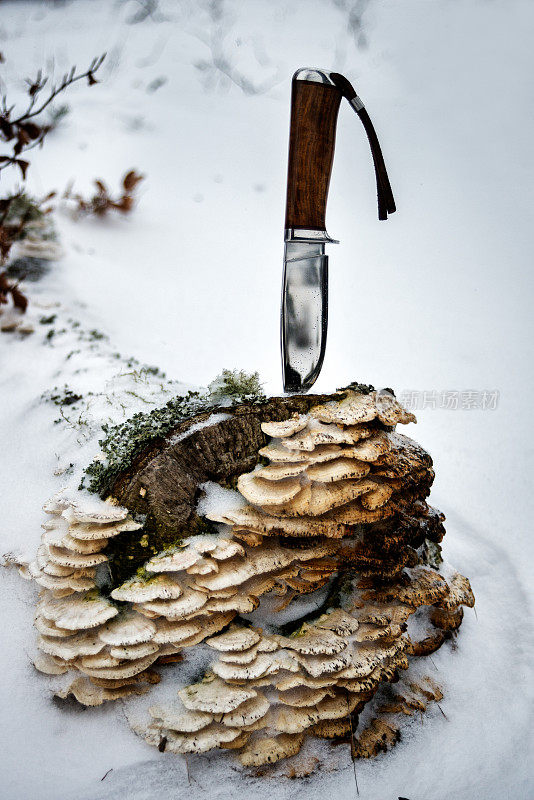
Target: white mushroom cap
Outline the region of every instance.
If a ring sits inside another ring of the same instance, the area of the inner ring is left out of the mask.
[[[143,525],[130,518],[125,518],[124,520],[105,524],[75,522],[71,522],[68,527],[70,534],[79,540],[88,541],[106,539],[112,538],[124,532],[128,532],[141,529]]]
[[[112,591],[111,596],[115,599],[121,601],[127,601],[135,603],[143,603],[147,601],[173,599],[177,599],[182,596],[183,592],[181,585],[168,576],[164,575],[157,575],[149,578],[134,576]]]
[[[37,583],[46,588],[54,591],[55,596],[66,596],[75,592],[88,591],[96,586],[94,579],[88,578],[51,578],[43,573],[41,577],[35,580]]]
[[[153,641],[159,644],[163,644],[172,642],[177,643],[184,641],[197,634],[201,629],[199,623],[192,621],[186,621],[172,622],[166,619],[158,619],[155,624],[157,625],[157,632],[152,636]]]
[[[370,467],[368,463],[352,458],[347,458],[341,457],[333,460],[308,466],[306,472],[308,478],[313,481],[326,483],[334,481],[344,480],[364,477],[370,472]]]
[[[235,739],[240,735],[240,731],[214,724],[210,726],[191,734],[181,734],[170,731],[165,731],[165,737],[166,741],[165,750],[178,753],[200,753],[205,752],[224,743],[228,743]]]
[[[196,582],[199,587],[203,587],[211,591],[240,585],[250,578],[257,575],[261,575],[287,566],[299,555],[273,543],[265,545],[257,550],[252,550],[247,553],[247,558],[236,562],[226,562],[221,565],[218,573],[199,577]]]
[[[276,637],[281,647],[285,647],[292,650],[305,654],[337,654],[346,648],[346,640],[332,631],[317,629],[312,627],[300,635],[289,638],[281,636]]]
[[[260,640],[260,635],[251,628],[232,626],[229,630],[224,633],[206,640],[206,644],[215,649],[222,652],[235,652],[247,650],[254,645]]]
[[[166,551],[153,557],[147,562],[146,567],[147,571],[152,572],[174,572],[186,569],[190,567],[202,558],[201,553],[189,546],[188,547]]]
[[[311,409],[310,414],[314,417],[326,423],[334,423],[342,425],[353,425],[364,422],[369,422],[376,418],[377,412],[375,401],[376,395],[374,392],[367,395],[349,391],[344,399],[338,401],[334,400],[323,405],[317,406]]]
[[[169,619],[180,619],[198,611],[205,606],[208,600],[207,595],[202,592],[185,587],[182,596],[175,600],[160,600],[141,603],[137,604],[139,610],[153,612]]]
[[[114,657],[108,651],[104,650],[99,653],[83,657],[77,661],[77,666],[85,668],[101,668],[116,667],[121,663],[121,659]]]
[[[140,642],[140,643],[129,645],[111,646],[109,651],[111,656],[120,660],[134,660],[159,652],[160,646],[153,642]]]
[[[247,700],[257,696],[257,692],[253,689],[230,687],[221,680],[215,679],[191,685],[179,691],[178,694],[185,707],[191,710],[209,712],[213,714],[228,713],[234,710]]]
[[[326,697],[332,695],[333,690],[329,687],[317,688],[309,687],[302,685],[298,685],[291,689],[278,692],[278,697],[281,703],[287,706],[296,707],[302,707],[315,705]]]
[[[231,539],[219,539],[217,546],[211,553],[212,557],[217,560],[226,560],[237,555],[238,556],[245,556],[245,550],[241,544]]]
[[[266,715],[271,705],[264,695],[258,692],[257,696],[246,701],[233,711],[226,713],[221,720],[224,725],[231,727],[236,727],[241,728],[253,724]]]
[[[249,767],[254,766],[260,766],[267,763],[274,763],[278,760],[292,756],[298,753],[302,745],[303,738],[302,734],[293,735],[287,734],[282,734],[276,737],[259,739],[247,744],[238,757],[243,766]]]
[[[133,661],[128,661],[122,665],[105,668],[89,668],[82,665],[78,665],[79,670],[92,677],[113,679],[131,677],[145,670],[155,662],[159,656],[158,652]]]
[[[327,655],[313,656],[306,656],[296,652],[296,659],[312,677],[320,677],[326,674],[338,672],[344,668],[352,664],[352,652],[350,648],[346,646],[345,650],[332,656]]]
[[[389,500],[393,492],[393,488],[384,482],[377,484],[374,490],[365,494],[361,498],[361,502],[364,507],[370,510],[378,509],[386,504]]]
[[[469,580],[458,572],[454,572],[452,577],[448,578],[447,582],[449,589],[449,593],[445,598],[438,603],[440,607],[446,609],[454,609],[461,604],[469,607],[473,607],[475,603],[475,599],[471,588]]]
[[[136,612],[129,610],[119,615],[99,629],[98,634],[99,638],[108,645],[118,646],[125,645],[132,645],[153,640],[158,629],[155,623]]]
[[[237,595],[227,599],[217,599],[209,600],[204,610],[208,612],[222,612],[231,611],[243,614],[248,614],[255,610],[259,605],[259,601],[256,596],[241,595]]]
[[[280,691],[287,691],[302,686],[314,689],[324,688],[328,688],[332,687],[333,683],[332,675],[325,675],[318,678],[314,678],[303,671],[288,675],[284,674],[276,678],[273,682],[276,688]]]
[[[312,452],[292,451],[280,444],[272,443],[259,450],[259,454],[276,463],[296,463],[303,462],[307,465],[314,463],[318,463],[338,458],[342,455],[346,457],[351,457],[352,447],[341,448],[336,445],[321,445],[316,447]]]
[[[195,616],[194,621],[199,623],[199,631],[186,639],[180,639],[177,643],[179,647],[189,647],[201,642],[206,638],[220,631],[235,617],[235,611],[220,612],[216,611],[206,616]]]
[[[67,638],[62,638],[46,636],[42,635],[38,637],[38,646],[40,650],[49,655],[58,657],[69,661],[79,657],[96,654],[100,652],[104,649],[105,645],[98,637],[97,632],[85,632],[85,631]]]
[[[384,425],[393,426],[398,423],[405,424],[412,422],[416,423],[417,421],[415,416],[404,408],[391,393],[383,390],[379,393],[375,393],[375,401],[378,413],[378,417]]]
[[[79,593],[72,597],[56,599],[47,594],[42,597],[38,605],[38,610],[40,615],[55,622],[57,627],[75,630],[83,630],[96,627],[117,615],[118,609],[107,600],[94,591]]]
[[[84,540],[78,539],[69,534],[65,534],[61,541],[60,546],[61,546],[76,553],[87,554],[97,553],[104,549],[108,543],[108,539],[104,538],[97,540]]]
[[[383,431],[377,431],[369,438],[359,443],[352,448],[353,453],[355,458],[359,459],[366,462],[373,462],[382,455],[391,449],[391,444],[387,433]]]
[[[228,524],[234,524],[236,528],[261,534],[281,534],[289,536],[311,536],[324,535],[334,538],[342,538],[347,532],[344,524],[337,523],[333,520],[320,518],[306,517],[283,519],[271,515],[249,506],[225,512],[221,515],[215,513],[206,515],[210,519]],[[366,512],[367,516],[374,512]]]
[[[254,473],[256,476],[265,480],[275,481],[282,480],[286,478],[295,477],[303,474],[308,466],[306,462],[296,462],[294,463],[273,463],[258,469]]]
[[[51,545],[47,547],[50,560],[59,565],[77,568],[91,567],[107,561],[107,556],[101,553],[91,554],[87,554],[75,553],[70,550]]]
[[[113,700],[125,697],[133,694],[138,695],[145,694],[149,689],[148,685],[144,687],[134,684],[130,684],[114,688],[107,688],[96,686],[89,679],[80,677],[75,680],[70,686],[65,689],[54,693],[61,698],[65,698],[71,693],[79,703],[86,706],[97,706],[108,700]]]
[[[302,462],[307,466],[340,458],[353,458],[368,462],[373,462],[391,450],[390,435],[383,431],[377,430],[368,438],[355,444],[342,446],[328,444],[316,445],[313,451],[308,452],[292,450],[279,444],[273,443],[259,450],[260,455],[268,458],[276,464]]]
[[[51,527],[47,526],[41,536],[41,542],[47,545],[51,545],[62,546],[63,539],[68,533],[68,526],[65,522],[65,529],[58,528],[55,526]]]
[[[265,504],[261,507],[270,514],[286,516],[320,516],[335,508],[346,504],[368,492],[376,490],[378,486],[377,482],[369,478],[364,478],[356,481],[346,480],[335,483],[316,483],[305,485],[294,499],[285,503],[277,505]]]
[[[154,706],[149,709],[150,715],[159,722],[157,724],[164,728],[181,733],[193,733],[206,727],[213,721],[213,714],[205,712],[180,709],[167,708],[159,706]]]
[[[273,720],[273,727],[281,732],[293,734],[302,732],[315,723],[325,719],[333,719],[347,716],[351,712],[350,701],[346,696],[327,697],[314,706],[300,707],[281,707],[275,712]]]
[[[348,427],[343,429],[334,424],[324,424],[312,418],[311,417],[306,430],[289,438],[282,440],[282,445],[289,449],[303,452],[309,452],[314,450],[318,445],[337,445],[352,444],[372,435],[373,429],[366,425],[359,425]]]
[[[38,632],[46,636],[58,638],[64,638],[71,637],[77,633],[74,630],[61,628],[57,627],[53,621],[47,619],[37,613],[34,620],[34,625]]]
[[[59,515],[69,505],[69,501],[65,494],[65,490],[63,488],[46,501],[42,507],[45,512],[49,514]]]
[[[99,501],[92,497],[81,500],[70,499],[68,509],[63,511],[63,516],[70,522],[74,522],[90,524],[103,524],[119,522],[124,520],[128,514],[128,509],[113,504],[107,501]]]
[[[65,674],[68,670],[68,666],[64,663],[62,659],[56,658],[44,653],[40,653],[36,657],[33,662],[35,669],[44,674],[51,675],[56,675]]]
[[[255,645],[248,649],[238,652],[234,652],[222,653],[219,657],[219,661],[232,664],[248,664],[255,660],[258,653],[258,646]]]
[[[30,570],[30,574],[33,574],[32,570],[35,570],[35,576],[41,571],[46,574],[56,577],[66,577],[74,574],[76,570],[71,567],[67,567],[56,564],[50,561],[44,563],[43,567],[39,568],[37,562],[31,562],[29,566]]]
[[[74,571],[70,576],[62,577],[52,576],[39,569],[35,569],[35,562],[31,563],[29,571],[30,576],[41,586],[54,591],[67,589],[71,590],[69,594],[75,591],[89,590],[95,586],[95,582],[92,578],[76,577]]]
[[[239,477],[237,485],[239,492],[251,503],[262,506],[263,505],[282,504],[288,502],[301,492],[302,486],[300,481],[296,478],[289,478],[277,481],[271,481],[258,477],[255,472],[243,474]]]
[[[210,553],[216,549],[219,541],[217,536],[210,534],[206,534],[202,535],[196,535],[189,538],[190,547],[202,554]]]
[[[289,419],[281,422],[262,422],[261,427],[262,431],[268,436],[275,438],[283,438],[294,434],[302,430],[306,427],[308,419],[306,415],[298,415],[296,414]]]
[[[267,675],[273,674],[283,669],[288,671],[295,672],[299,669],[297,660],[287,651],[281,650],[273,653],[262,653],[257,656],[254,661],[249,664],[231,664],[220,661],[213,665],[212,669],[215,674],[224,679],[253,679],[263,677]]]
[[[209,574],[214,572],[218,572],[219,566],[216,560],[209,557],[203,556],[194,564],[185,571],[189,574],[198,574],[202,575]]]
[[[158,672],[149,668],[133,676],[124,678],[110,679],[95,677],[90,678],[91,682],[96,685],[105,688],[114,688],[140,682],[151,684],[156,684],[160,682],[161,678]]]

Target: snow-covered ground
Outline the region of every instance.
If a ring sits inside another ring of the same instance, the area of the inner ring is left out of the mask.
[[[433,409],[431,393],[412,434],[433,454],[437,475],[432,499],[448,515],[446,558],[473,581],[478,615],[468,611],[454,650],[445,646],[433,659],[434,676],[446,690],[442,709],[409,726],[394,752],[357,767],[361,800],[532,797],[533,663],[532,495],[533,445],[530,411],[533,390],[531,241],[533,196],[532,37],[534,10],[529,0],[402,0],[164,2],[142,22],[133,22],[141,3],[93,0],[57,3],[16,1],[0,5],[2,83],[22,89],[21,77],[52,64],[59,75],[75,62],[81,68],[102,50],[109,53],[99,87],[74,87],[67,98],[72,112],[32,160],[28,188],[37,195],[64,188],[72,178],[85,194],[96,176],[114,185],[133,166],[145,174],[139,206],[130,217],[74,221],[59,213],[55,219],[66,255],[39,284],[28,285],[37,332],[28,338],[0,335],[2,525],[0,552],[29,552],[39,540],[43,501],[95,453],[99,422],[164,401],[183,384],[207,384],[224,366],[260,371],[269,392],[280,392],[278,325],[290,81],[296,67],[318,65],[344,72],[357,85],[379,132],[399,210],[386,224],[377,222],[369,149],[356,116],[342,106],[328,214],[329,231],[342,244],[331,247],[330,340],[318,390],[330,390],[353,379],[396,388],[396,392],[500,391],[496,410]],[[244,779],[226,755],[189,760],[190,786],[182,758],[156,753],[130,731],[120,704],[79,713],[53,705],[47,680],[32,669],[34,591],[11,569],[2,572],[2,710],[0,795],[7,800],[150,799],[157,797],[325,797],[354,798],[355,786],[348,752],[324,750],[337,770],[323,770],[302,783]],[[54,424],[60,409],[39,396],[65,384],[92,398],[82,417]],[[167,380],[113,356],[116,351],[165,370]],[[362,49],[350,14],[360,10],[367,46]],[[56,313],[56,322],[41,326],[38,318]],[[216,65],[229,64],[231,80]]]

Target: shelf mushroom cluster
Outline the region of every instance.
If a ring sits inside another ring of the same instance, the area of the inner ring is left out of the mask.
[[[262,430],[273,439],[259,453],[271,462],[239,477],[237,487],[249,504],[236,510],[208,515],[210,519],[232,525],[232,535],[246,544],[246,557],[236,575],[249,575],[249,565],[277,551],[280,568],[285,569],[281,555],[293,542],[303,556],[312,543],[330,547],[325,557],[336,564],[328,579],[339,574],[341,564],[352,566],[350,585],[337,600],[343,605],[300,627],[293,636],[265,635],[260,628],[236,626],[205,641],[220,654],[203,681],[179,691],[179,702],[172,708],[151,708],[152,722],[142,733],[149,742],[172,752],[203,752],[218,747],[236,750],[243,766],[257,766],[297,754],[307,733],[328,739],[348,735],[351,715],[358,713],[384,683],[398,678],[398,670],[408,669],[408,655],[436,648],[436,643],[419,642],[407,633],[408,619],[417,612],[436,624],[461,617],[461,605],[475,603],[467,580],[454,572],[449,580],[421,562],[417,550],[426,538],[439,542],[443,535],[442,516],[424,503],[433,478],[430,458],[414,443],[388,428],[413,419],[392,399],[383,414],[376,394],[362,396],[351,392],[345,399],[312,409],[308,415],[296,415],[287,421],[263,423]],[[373,738],[385,723],[377,719],[361,742],[361,756],[371,752]],[[208,581],[211,586],[228,588],[228,576],[235,567],[229,562],[225,575],[216,574]],[[304,579],[291,579],[283,577],[294,595],[309,590]],[[271,572],[266,583],[271,591],[276,585]],[[322,583],[327,569],[319,571]]]
[[[261,427],[268,440],[259,452],[262,460],[255,470],[238,476],[237,489],[247,503],[235,509],[209,512],[208,519],[224,525],[218,535],[194,535],[150,558],[135,574],[105,595],[108,542],[123,533],[141,531],[143,526],[112,500],[69,499],[60,494],[44,507],[49,516],[35,560],[21,570],[41,586],[35,621],[41,654],[35,666],[54,676],[75,669],[79,677],[58,693],[88,705],[146,692],[159,678],[153,667],[205,641],[215,657],[202,682],[180,689],[175,706],[150,708],[151,722],[136,731],[161,750],[180,753],[205,752],[216,747],[233,749],[244,766],[258,766],[297,754],[307,734],[333,739],[348,735],[365,705],[405,669],[404,694],[382,705],[357,742],[362,758],[395,741],[397,729],[387,714],[406,713],[439,696],[434,689],[413,689],[408,658],[433,653],[462,621],[462,606],[475,604],[467,578],[429,566],[428,550],[438,547],[444,533],[443,516],[426,503],[434,475],[430,457],[417,443],[395,431],[396,424],[416,421],[391,395],[347,390],[332,400],[282,421],[263,422]],[[312,594],[323,587],[325,600],[314,618],[283,634],[277,627],[276,613],[302,594]],[[280,598],[265,633],[253,616],[265,594]]]
[[[305,623],[291,636],[265,635],[261,629],[234,624],[225,632],[205,641],[219,655],[203,681],[178,691],[179,700],[173,707],[151,707],[152,722],[141,732],[148,742],[171,752],[197,753],[220,747],[236,750],[243,766],[258,766],[297,754],[307,733],[327,740],[345,736],[350,732],[351,714],[358,714],[383,684],[398,678],[398,670],[410,670],[408,657],[417,645],[406,630],[409,618],[418,611],[439,607],[458,608],[461,603],[471,606],[474,600],[467,580],[455,572],[447,581],[435,570],[420,566],[404,573],[403,580],[389,586],[387,591],[353,588],[347,610],[337,608],[319,616],[313,623]],[[383,705],[380,714],[411,713],[410,709],[424,710],[425,697],[410,701],[414,691],[406,690],[402,697],[397,693],[397,704]],[[361,742],[362,758],[376,729],[387,722],[378,720]],[[440,699],[427,688],[426,701]],[[413,683],[408,671],[404,684]]]

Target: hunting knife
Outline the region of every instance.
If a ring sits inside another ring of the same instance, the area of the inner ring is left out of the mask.
[[[325,223],[326,205],[334,153],[337,119],[341,98],[345,97],[362,121],[369,140],[376,174],[379,219],[385,219],[395,211],[395,204],[379,143],[374,128],[361,100],[348,80],[338,73],[304,67],[296,72],[292,81],[291,112],[285,228],[285,245],[281,313],[281,343],[284,392],[305,392],[311,388],[320,373],[325,353],[328,318],[328,257],[325,253],[325,244],[338,242],[327,235]]]

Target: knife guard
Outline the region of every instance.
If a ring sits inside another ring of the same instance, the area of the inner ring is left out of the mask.
[[[334,154],[337,119],[342,93],[336,86],[311,81],[293,79],[292,84],[291,115],[285,229],[304,229],[325,231],[325,220],[327,199]]]

